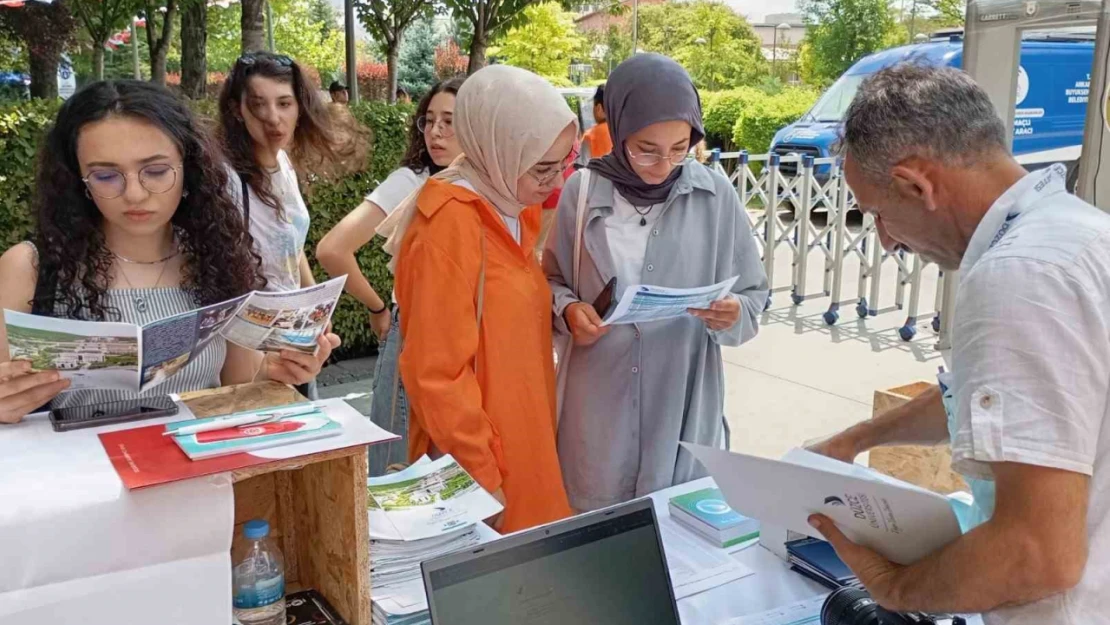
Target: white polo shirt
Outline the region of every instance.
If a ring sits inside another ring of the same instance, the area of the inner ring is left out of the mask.
[[[956,402],[952,426],[953,467],[970,478],[991,480],[991,462],[1012,462],[1056,468],[1092,476],[1087,524],[1089,555],[1081,582],[1072,590],[1035,603],[983,615],[987,625],[1023,624],[1085,625],[1110,621],[1110,427],[1106,425],[1110,414],[1110,216],[1065,192],[1065,168],[1057,166],[1027,175],[999,198],[978,226],[963,260],[952,337],[953,392]]]

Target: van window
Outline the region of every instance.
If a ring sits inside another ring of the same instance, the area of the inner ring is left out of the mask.
[[[806,117],[812,121],[825,122],[838,122],[842,121],[847,110],[863,81],[867,78],[870,74],[854,74],[841,76],[821,98]]]

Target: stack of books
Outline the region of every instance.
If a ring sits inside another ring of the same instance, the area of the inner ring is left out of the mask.
[[[759,537],[759,524],[757,520],[742,516],[731,508],[725,500],[720,490],[716,488],[708,488],[672,498],[669,503],[671,517],[675,520],[720,548],[732,547]]]
[[[425,457],[404,471],[383,477],[368,479],[372,602],[372,625],[424,625],[430,622],[421,569],[422,562],[494,540],[500,536],[481,521],[500,513],[503,507],[473,480],[450,455],[433,462]]]
[[[788,562],[793,570],[833,590],[846,586],[860,587],[859,580],[843,562],[829,543],[819,539],[807,537],[785,543],[789,558]]]

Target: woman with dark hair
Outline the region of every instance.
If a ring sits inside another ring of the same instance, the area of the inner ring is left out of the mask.
[[[268,291],[295,290],[315,283],[304,250],[309,224],[309,214],[298,185],[297,169],[324,178],[349,162],[359,150],[358,140],[340,129],[297,63],[287,56],[256,52],[240,56],[223,87],[219,102],[221,137],[232,166],[241,181],[235,194],[246,217],[259,254]]]
[[[438,83],[421,99],[409,131],[409,144],[398,169],[393,172],[367,196],[364,201],[332,229],[319,243],[316,250],[316,257],[332,277],[347,274],[346,290],[370,309],[372,326],[380,341],[379,355],[374,380],[371,419],[380,426],[403,437],[400,441],[375,446],[370,449],[370,475],[381,475],[390,464],[406,462],[407,456],[407,401],[397,368],[401,342],[399,327],[399,310],[395,307],[391,314],[388,306],[362,274],[355,256],[374,236],[376,228],[407,197],[420,188],[429,177],[440,172],[459,156],[461,149],[454,133],[453,118],[456,95],[464,80],[461,76]]]
[[[228,193],[227,169],[216,157],[218,149],[181,101],[163,88],[139,81],[97,82],[79,91],[63,105],[41,151],[36,183],[34,240],[13,246],[0,259],[0,308],[62,318],[143,324],[241,295],[261,285],[258,256],[250,252],[250,239]],[[339,340],[333,335],[323,336],[316,356],[289,352],[265,355],[215,339],[192,361],[153,392],[161,394],[191,391],[266,378],[297,385],[312,380]],[[79,405],[126,399],[134,394],[120,391],[76,391],[56,397],[69,386],[55,371],[33,372],[29,362],[12,360],[0,353],[0,422],[14,423],[49,400],[56,405]],[[7,338],[0,323],[0,340]]]

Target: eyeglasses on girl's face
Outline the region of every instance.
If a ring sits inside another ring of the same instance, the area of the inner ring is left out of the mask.
[[[437,118],[425,115],[416,118],[416,126],[419,132],[423,134],[431,133],[438,127],[441,137],[448,138],[454,136],[453,121],[451,117],[444,116]]]
[[[645,167],[651,167],[656,165],[665,160],[675,167],[681,165],[693,157],[687,150],[674,150],[666,155],[650,152],[635,154],[631,150],[626,148],[629,158],[636,164]]]
[[[153,194],[161,194],[169,192],[176,185],[178,173],[182,168],[163,163],[155,163],[144,166],[136,172],[127,174],[113,169],[99,169],[92,171],[82,180],[91,194],[102,199],[115,199],[121,197],[126,191],[129,177],[136,177],[140,185],[147,191]]]
[[[547,186],[552,182],[576,161],[579,155],[579,150],[577,144],[566,157],[557,165],[539,165],[527,171],[528,175],[532,177],[540,186]]]

